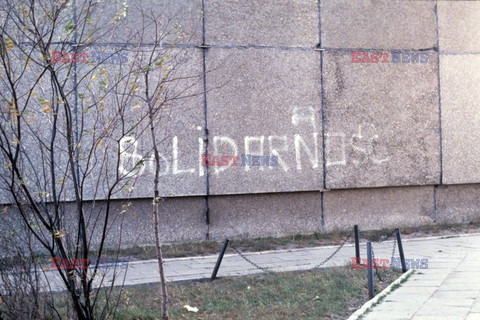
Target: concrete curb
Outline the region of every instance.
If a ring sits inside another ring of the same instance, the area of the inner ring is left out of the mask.
[[[396,280],[393,282],[386,288],[378,294],[372,299],[367,302],[359,309],[350,316],[347,320],[356,320],[361,318],[365,313],[382,299],[388,295],[394,289],[392,289],[396,284],[400,284],[403,280],[407,278],[413,273],[414,273],[414,269],[410,269],[404,274]]]

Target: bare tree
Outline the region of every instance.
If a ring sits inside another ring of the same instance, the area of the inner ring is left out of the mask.
[[[123,2],[86,0],[79,2],[48,0],[1,0],[0,11],[0,151],[2,201],[20,217],[20,226],[28,232],[40,249],[46,251],[52,259],[57,259],[72,267],[55,269],[63,288],[67,290],[77,319],[105,319],[115,313],[114,281],[108,285],[98,271],[102,255],[108,243],[115,199],[128,199],[134,194],[138,168],[153,160],[155,165],[153,184],[153,209],[158,257],[162,287],[162,313],[164,319],[168,319],[167,296],[159,231],[159,180],[160,160],[158,144],[165,136],[155,132],[161,124],[163,111],[177,101],[202,92],[192,92],[192,85],[177,85],[200,76],[187,76],[177,72],[183,52],[163,43],[165,37],[185,36],[180,27],[169,21],[159,24],[160,18],[139,7],[142,26],[132,34],[122,35],[122,23],[128,15],[129,7]],[[86,64],[84,53],[95,47],[96,40],[117,34],[126,37],[124,44]],[[126,159],[121,155],[138,144],[136,143],[150,132],[151,144],[139,158]],[[153,45],[147,48],[141,44],[147,35],[146,30],[154,30]],[[127,52],[132,63],[121,63]],[[87,267],[77,261],[95,261]],[[116,8],[107,14],[101,8]],[[109,286],[108,290],[97,289]]]
[[[202,91],[197,89],[201,79],[201,74],[196,73],[190,74],[183,72],[181,61],[188,55],[184,50],[172,48],[166,48],[162,45],[167,35],[159,24],[160,19],[156,16],[143,11],[142,19],[150,28],[153,34],[153,41],[152,50],[141,57],[142,64],[141,71],[144,83],[144,89],[141,99],[146,107],[146,116],[148,120],[148,128],[150,132],[151,146],[151,154],[150,159],[154,165],[152,213],[154,220],[155,243],[156,247],[162,296],[162,319],[168,320],[168,297],[163,262],[162,246],[160,236],[160,225],[159,202],[162,198],[160,194],[160,184],[161,160],[159,144],[170,136],[158,133],[158,128],[163,128],[165,110],[172,109],[184,100],[203,93]],[[173,28],[178,33],[182,33],[181,27],[177,25]]]

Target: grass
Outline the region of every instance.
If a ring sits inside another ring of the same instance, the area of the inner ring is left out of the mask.
[[[338,267],[309,272],[294,272],[225,278],[218,279],[212,283],[206,282],[169,284],[170,308],[171,319],[296,319],[345,319],[368,300],[366,270],[352,270],[347,267]],[[115,319],[124,320],[130,319],[151,320],[160,318],[160,287],[155,285],[124,288],[119,307]],[[376,278],[376,292],[380,292],[401,274],[397,272],[392,272],[389,278],[385,272],[382,276],[388,278],[382,283]],[[189,312],[184,308],[186,304],[200,309],[198,313]]]
[[[366,270],[353,270],[346,266],[309,271],[251,275],[247,276],[220,278],[212,282],[185,282],[168,284],[169,306],[170,319],[240,320],[249,319],[276,320],[289,319],[345,319],[364,304],[368,299],[367,276]],[[161,290],[159,285],[142,285],[114,289],[113,296],[119,297],[116,313],[107,319],[124,320],[148,320],[161,319]],[[72,319],[72,309],[68,295],[64,293],[57,293],[53,295],[58,312],[62,319]],[[379,270],[385,282],[381,282],[375,276],[375,292],[379,293],[402,274],[393,270],[389,275],[383,270]],[[105,304],[103,294],[108,289],[102,289],[97,305],[99,313]],[[188,312],[184,305],[198,308],[198,313]],[[51,319],[48,311],[45,319]],[[43,301],[42,306],[49,306]]]

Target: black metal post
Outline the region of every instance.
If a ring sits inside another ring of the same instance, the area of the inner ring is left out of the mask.
[[[373,269],[372,252],[372,247],[371,242],[367,242],[367,258],[368,262],[367,269],[368,279],[368,283],[369,299],[373,298],[375,294],[374,289]]]
[[[226,239],[222,246],[220,253],[213,271],[210,281],[216,280],[215,279],[216,277],[225,253],[229,243],[229,239]]]
[[[402,267],[402,271],[404,274],[407,270],[406,266],[405,259],[401,237],[400,231],[398,228],[394,231],[396,231],[397,240],[399,251],[401,262]]]
[[[356,260],[357,264],[359,264],[361,263],[360,254],[359,237],[359,230],[358,225],[354,225],[354,229],[355,243],[355,248]]]

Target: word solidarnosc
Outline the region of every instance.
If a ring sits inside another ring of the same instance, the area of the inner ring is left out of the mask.
[[[96,63],[115,64],[119,64],[128,62],[128,57],[127,53],[123,52],[111,53],[96,51],[89,53],[82,52],[74,53],[63,53],[59,51],[52,51],[52,63]]]
[[[424,53],[392,52],[373,52],[351,51],[352,59],[351,63],[428,63],[429,58],[428,53]],[[391,55],[391,59],[389,59]]]
[[[428,269],[428,258],[423,259],[405,259],[405,264],[408,269]],[[390,265],[390,259],[380,259],[376,258],[372,260],[372,264],[371,269],[388,269]],[[352,264],[351,269],[356,269],[361,270],[368,269],[368,259],[361,259],[361,263],[357,260],[356,256],[351,258]],[[391,265],[392,268],[401,269],[401,261],[400,257],[396,258],[392,256]]]
[[[240,166],[244,167],[257,166],[255,167],[268,166],[278,166],[278,156],[259,156],[248,154],[242,154]],[[201,166],[239,166],[238,162],[241,158],[238,156],[213,156],[210,154],[201,154],[202,160]]]

